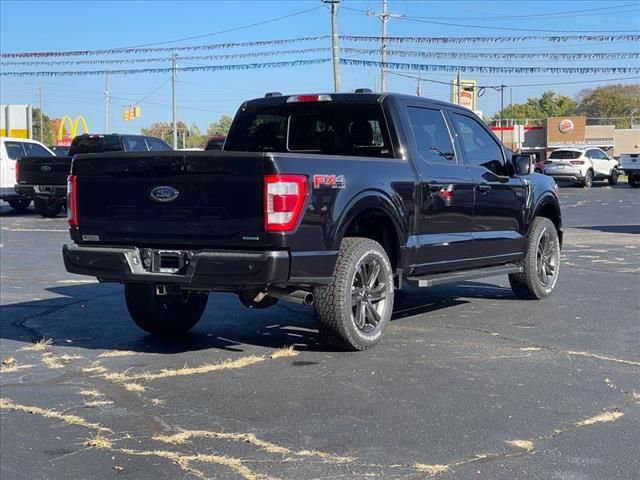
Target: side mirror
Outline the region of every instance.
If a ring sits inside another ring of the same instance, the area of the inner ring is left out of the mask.
[[[516,175],[528,175],[532,173],[534,164],[533,160],[533,156],[529,154],[513,154],[512,159]]]

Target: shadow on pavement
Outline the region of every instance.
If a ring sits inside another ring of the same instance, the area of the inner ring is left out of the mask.
[[[46,290],[60,296],[53,298],[0,306],[0,339],[29,343],[50,337],[55,345],[100,350],[123,350],[149,353],[172,354],[210,349],[241,352],[249,345],[271,348],[293,345],[299,350],[333,351],[319,343],[318,333],[311,308],[281,302],[274,307],[264,310],[250,310],[243,307],[235,295],[214,293],[210,295],[208,306],[202,319],[196,327],[185,336],[174,338],[159,338],[148,334],[137,328],[130,318],[125,305],[121,285],[95,284],[52,287]],[[469,298],[514,299],[510,289],[476,282],[465,282],[460,284],[423,289],[408,287],[396,293],[393,322],[467,303]]]
[[[615,233],[636,234],[640,234],[640,225],[605,225],[601,226],[586,226],[574,227],[578,229],[594,230],[603,232],[608,233]]]

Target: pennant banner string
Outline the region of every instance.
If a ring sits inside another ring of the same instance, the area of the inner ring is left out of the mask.
[[[73,76],[90,76],[103,75],[107,73],[115,75],[152,74],[169,73],[173,71],[172,67],[162,68],[126,69],[116,70],[94,70],[72,71],[24,71],[20,72],[12,71],[0,71],[0,76],[9,77],[50,77]],[[175,70],[182,72],[219,71],[246,70],[269,68],[295,67],[307,65],[327,63],[332,59],[327,58],[325,59],[303,60],[280,62],[272,62],[245,64],[227,65],[216,65],[185,67],[179,67]]]
[[[498,73],[505,74],[537,74],[541,73],[560,74],[599,74],[603,73],[612,74],[619,74],[640,73],[640,67],[531,67],[509,66],[482,66],[417,64],[388,62],[384,62],[355,59],[340,59],[340,63],[344,65],[371,67],[383,67],[387,69],[420,71],[427,72],[473,73],[494,74]]]
[[[200,45],[165,47],[143,47],[64,51],[34,52],[16,52],[0,53],[0,58],[47,58],[81,56],[125,54],[131,54],[157,52],[172,52],[206,50],[225,49],[240,47],[258,47],[272,45],[282,45],[301,42],[325,40],[330,39],[329,35],[311,36],[296,38]],[[457,37],[433,37],[399,36],[385,37],[387,42],[392,43],[447,44],[524,42],[525,41],[546,41],[554,43],[566,43],[572,41],[607,42],[621,41],[630,42],[640,42],[640,34],[585,35],[567,35],[539,36],[535,35],[521,36],[479,36]],[[352,42],[380,42],[382,37],[374,36],[340,35],[341,40]]]
[[[574,53],[500,53],[478,52],[445,52],[394,50],[387,50],[387,56],[462,60],[467,59],[508,60],[528,60],[533,59],[571,61],[594,60],[632,59],[640,59],[640,52],[610,52]],[[17,66],[24,67],[66,65],[102,65],[170,62],[172,57],[152,57],[150,58],[90,59],[82,60],[56,60],[6,61],[0,62],[0,66]],[[241,53],[217,55],[181,56],[178,60],[189,61],[227,60],[245,58],[265,57],[283,55],[298,55],[324,53],[331,51],[330,47],[299,49]],[[380,49],[342,48],[341,53],[348,55],[380,55]]]

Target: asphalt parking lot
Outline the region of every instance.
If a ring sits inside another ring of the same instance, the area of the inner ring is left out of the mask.
[[[4,203],[0,210],[1,222],[0,413],[0,476],[7,479],[61,478],[106,479],[122,477],[154,480],[184,478],[247,479],[439,478],[446,479],[637,479],[640,467],[640,194],[625,184],[614,188],[598,185],[589,190],[563,186],[561,193],[565,231],[560,278],[554,296],[541,302],[518,301],[511,293],[506,277],[398,293],[393,320],[382,343],[370,351],[355,353],[330,351],[318,344],[310,308],[282,304],[265,311],[246,310],[234,295],[211,294],[206,314],[192,333],[183,339],[158,341],[137,329],[127,315],[121,287],[66,273],[61,260],[61,245],[68,241],[65,218],[43,219],[33,213],[13,214]]]

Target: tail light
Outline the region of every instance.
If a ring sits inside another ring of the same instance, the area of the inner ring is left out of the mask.
[[[19,183],[20,179],[20,163],[21,162],[17,161],[15,163],[15,177],[16,183]]]
[[[586,162],[583,160],[574,160],[570,161],[571,165],[582,165]]]
[[[77,199],[77,190],[76,175],[69,175],[67,178],[67,216],[68,222],[70,226],[78,226]]]
[[[266,231],[290,231],[295,227],[302,211],[307,193],[307,177],[302,175],[268,175],[264,177],[265,185],[265,227]]]

